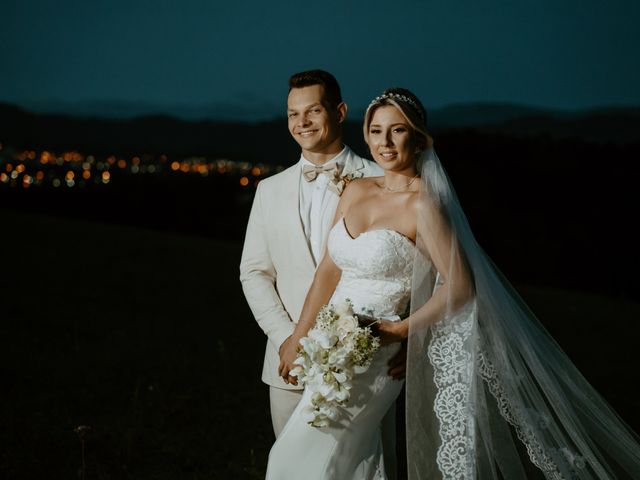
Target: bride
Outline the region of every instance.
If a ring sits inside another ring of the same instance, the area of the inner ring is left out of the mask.
[[[406,340],[408,344],[406,388],[407,463],[409,479],[595,479],[640,478],[640,449],[637,438],[574,367],[477,244],[451,186],[432,147],[432,140],[426,128],[426,110],[409,90],[393,88],[371,101],[365,116],[364,135],[375,161],[384,169],[384,176],[354,180],[342,194],[325,256],[317,270],[289,348],[282,354],[279,374],[294,384],[297,379],[290,375],[298,342],[314,326],[316,314],[323,304],[336,304],[350,298],[356,311],[372,312],[377,319],[382,345],[368,370],[355,378],[351,398],[339,421],[328,427],[309,426],[304,410],[312,401],[307,390],[269,455],[268,479],[386,479],[379,430],[381,420],[400,392],[403,385],[387,376],[387,362]],[[409,309],[410,315],[402,321],[400,317]]]

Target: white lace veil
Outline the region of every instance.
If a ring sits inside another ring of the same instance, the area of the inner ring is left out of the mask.
[[[449,180],[432,147],[421,154],[422,184],[417,243],[420,253],[416,256],[412,292],[406,387],[406,415],[408,472],[410,480],[463,479],[607,479],[640,478],[640,448],[637,437],[581,375],[476,242]]]

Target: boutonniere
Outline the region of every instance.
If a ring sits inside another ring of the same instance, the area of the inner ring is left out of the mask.
[[[329,183],[328,188],[340,197],[345,188],[350,182],[356,178],[360,178],[364,175],[360,172],[351,172],[344,174],[337,171],[334,171]]]

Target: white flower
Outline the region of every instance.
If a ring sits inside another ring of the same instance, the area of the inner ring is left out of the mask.
[[[375,352],[380,346],[379,339],[373,337],[370,328],[359,328],[357,317],[353,314],[353,304],[348,300],[336,306],[326,304],[317,315],[316,324],[300,342],[301,348],[290,375],[297,376],[302,384],[312,393],[311,404],[304,409],[305,418],[310,425],[317,427],[326,427],[338,420],[341,412],[340,407],[347,405],[354,375],[367,369]]]
[[[350,300],[346,299],[345,301],[340,303],[333,306],[334,311],[339,317],[348,316],[354,316],[353,306]]]
[[[361,374],[367,371],[369,367],[369,365],[359,366],[361,365],[354,365],[354,373],[357,374]]]
[[[344,315],[339,318],[336,323],[336,328],[340,339],[344,339],[348,335],[354,331],[358,326],[358,321],[354,316],[350,315]]]
[[[337,336],[325,330],[319,329],[313,329],[309,331],[308,336],[309,339],[315,342],[323,349],[327,349],[333,346],[338,340]]]
[[[349,353],[350,353],[349,349],[343,348],[337,348],[329,353],[327,360],[327,364],[333,367],[339,368],[343,368],[349,363],[350,359]]]
[[[345,402],[349,399],[350,395],[350,391],[349,393],[350,387],[346,389],[344,385],[336,394],[336,399],[340,402]]]
[[[347,375],[343,372],[336,372],[332,374],[337,382],[342,384],[343,383],[347,380]]]

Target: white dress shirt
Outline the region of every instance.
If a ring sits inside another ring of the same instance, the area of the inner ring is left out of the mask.
[[[326,238],[332,225],[335,212],[335,200],[336,194],[327,188],[330,178],[325,174],[319,174],[314,181],[307,182],[301,173],[300,182],[299,210],[306,238],[316,265],[321,261]],[[347,156],[347,150],[346,146],[340,153],[323,165],[329,166],[336,164],[344,168]],[[300,162],[301,166],[300,172],[305,165],[316,166],[301,155]]]

